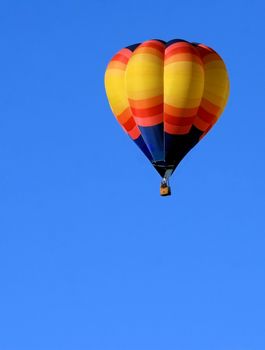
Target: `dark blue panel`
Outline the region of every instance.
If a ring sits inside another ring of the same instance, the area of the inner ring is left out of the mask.
[[[151,154],[154,161],[164,160],[164,138],[163,123],[157,125],[149,127],[139,127],[140,130],[144,140]]]
[[[149,160],[151,161],[153,160],[152,156],[143,139],[142,136],[139,136],[137,139],[133,140],[142,151]]]
[[[165,159],[167,164],[173,164],[178,165],[178,164],[184,157],[198,142],[200,137],[200,136],[204,133],[196,128],[193,125],[189,133],[184,135],[173,135],[165,133]]]
[[[140,44],[141,43],[137,43],[126,47],[128,49],[133,52]]]
[[[153,40],[158,41],[164,44],[166,44],[166,41],[159,39],[154,39],[156,38],[150,40]]]

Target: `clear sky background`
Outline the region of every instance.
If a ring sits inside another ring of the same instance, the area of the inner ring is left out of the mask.
[[[265,350],[265,236],[264,211],[265,177],[264,104],[265,96],[264,1],[247,1],[159,1],[155,0],[109,1],[62,0],[30,1],[2,0],[0,4],[0,234],[0,350]],[[207,44],[219,52],[227,64],[231,82],[231,94],[225,113],[212,131],[182,162],[171,180],[173,196],[164,198],[159,196],[159,176],[137,148],[122,131],[112,115],[104,92],[104,72],[109,59],[122,47],[153,38],[169,39],[180,38]]]

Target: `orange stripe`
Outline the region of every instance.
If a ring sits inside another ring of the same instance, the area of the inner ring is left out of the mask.
[[[165,65],[174,62],[182,61],[195,62],[201,65],[202,65],[202,62],[199,56],[191,54],[192,53],[184,53],[186,54],[179,53],[165,58]]]
[[[134,116],[134,119],[137,125],[142,126],[153,126],[159,124],[163,122],[163,113],[160,114],[155,116],[143,118],[139,118],[136,116]]]
[[[123,125],[124,124],[132,117],[132,114],[130,109],[129,107],[125,109],[121,114],[117,115],[117,120],[118,118],[119,123]]]
[[[149,54],[159,57],[161,59],[165,58],[164,57],[164,53],[162,53],[158,50],[156,48],[148,47],[139,47],[136,51],[135,49],[135,54]]]
[[[123,62],[117,61],[110,61],[110,62],[107,68],[110,69],[116,69],[125,70],[127,65]]]
[[[129,99],[129,103],[132,108],[140,109],[143,108],[149,108],[157,105],[163,103],[163,95],[159,95],[161,96],[158,96],[146,99],[141,100],[137,100]]]
[[[136,50],[141,47],[150,47],[154,48],[159,51],[163,54],[164,54],[165,48],[165,44],[162,43],[162,42],[155,40],[148,40],[150,41],[143,42]]]
[[[141,109],[131,108],[133,115],[139,118],[152,117],[154,115],[155,115],[159,114],[163,112],[163,104],[160,104],[160,105],[144,109]]]
[[[185,134],[189,133],[191,126],[178,126],[172,125],[165,123],[164,126],[164,131],[168,133],[169,134],[174,134],[172,135],[181,134]]]
[[[170,115],[178,117],[189,117],[194,116],[197,112],[198,108],[177,108],[167,104],[164,104],[164,112]]]

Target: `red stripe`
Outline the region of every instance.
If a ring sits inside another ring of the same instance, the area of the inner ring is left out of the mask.
[[[214,123],[217,121],[217,117],[215,115],[208,112],[202,107],[200,106],[198,110],[198,117],[207,123],[213,124]]]
[[[167,124],[168,124],[179,126],[186,126],[191,125],[194,120],[195,116],[195,115],[191,117],[177,117],[166,114],[164,114],[164,119]]]
[[[196,50],[191,44],[184,42],[176,42],[178,43],[174,43],[167,47],[165,51],[166,51],[167,55],[169,53],[176,48],[180,48],[184,49],[185,48],[190,49],[190,50],[195,52],[196,54]]]
[[[222,58],[212,49],[204,45],[200,44],[200,45],[196,47],[196,48],[199,53],[201,58],[204,59],[206,56],[214,54],[220,59]]]
[[[112,59],[112,61],[117,61],[122,62],[126,64],[128,63],[129,59],[129,58],[125,56],[120,53],[116,54]]]
[[[134,120],[132,116],[130,119],[123,124],[123,127],[128,131],[129,131],[135,127],[136,125],[136,124]]]
[[[141,118],[154,116],[155,115],[159,114],[163,112],[163,104],[161,104],[156,106],[144,109],[140,109],[132,108],[131,106],[131,110],[133,114],[134,115]]]
[[[200,56],[198,52],[192,47],[193,48],[187,47],[175,47],[175,48],[169,51],[169,53],[166,49],[165,55],[165,59],[167,59],[172,56],[178,54],[187,53],[191,55],[193,55],[200,58]]]

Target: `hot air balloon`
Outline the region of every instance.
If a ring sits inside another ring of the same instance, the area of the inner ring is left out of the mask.
[[[221,57],[212,49],[202,44],[176,39],[167,42],[155,39],[123,48],[110,60],[105,73],[105,87],[110,106],[114,115],[124,130],[142,151],[158,172],[162,178],[160,189],[160,195],[165,196],[171,194],[169,183],[169,178],[185,155],[206,135],[219,118],[225,107],[229,93],[229,80],[226,67]]]

